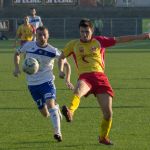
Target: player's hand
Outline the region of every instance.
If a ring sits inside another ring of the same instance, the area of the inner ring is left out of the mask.
[[[21,74],[21,72],[19,68],[15,68],[14,72],[13,70],[13,75],[16,77],[20,76],[18,75]]]
[[[72,83],[68,81],[65,81],[65,83],[68,88],[68,89],[73,90],[74,90],[74,87]]]
[[[59,77],[63,79],[64,79],[65,75],[65,73],[61,71],[59,73]]]

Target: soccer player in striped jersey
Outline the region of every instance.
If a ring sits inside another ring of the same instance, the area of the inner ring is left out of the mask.
[[[31,8],[31,16],[29,16],[29,20],[30,24],[32,24],[37,30],[38,27],[43,26],[42,19],[41,21],[41,17],[36,15],[36,9],[35,8]]]
[[[20,49],[17,49],[14,55],[14,66],[15,66],[13,74],[17,78],[20,73],[20,67],[19,69],[20,57],[21,53],[25,53],[26,58],[31,57],[37,59],[40,65],[39,70],[38,72],[32,75],[27,75],[27,82],[29,91],[39,110],[44,117],[49,117],[52,122],[54,130],[54,137],[58,142],[62,141],[61,127],[60,125],[61,113],[60,113],[58,105],[56,103],[56,88],[54,82],[55,76],[54,78],[53,72],[54,60],[60,56],[60,51],[56,48],[49,44],[48,43],[49,34],[48,29],[43,26],[37,29],[37,35],[36,33],[37,41],[26,42]],[[65,71],[67,75],[66,78],[67,85],[72,88],[72,84],[70,84],[70,68],[68,63],[66,59],[63,64],[64,68]]]
[[[118,43],[122,43],[131,41],[136,40],[141,40],[150,39],[150,34],[133,35],[117,37],[94,36],[93,33],[94,31],[92,22],[88,19],[82,19],[79,24],[80,38],[81,39],[72,40],[66,44],[65,48],[63,49],[63,53],[62,53],[58,62],[59,68],[60,71],[59,76],[63,78],[64,77],[63,66],[63,60],[71,55],[73,56],[78,72],[79,76],[74,92],[74,94],[70,105],[68,109],[68,107],[64,105],[62,108],[62,112],[65,117],[66,117],[66,121],[70,122],[73,120],[73,116],[75,112],[79,105],[81,97],[86,96],[89,94],[94,94],[97,99],[98,102],[101,110],[102,110],[103,116],[101,123],[99,126],[100,127],[99,138],[99,143],[107,145],[111,145],[114,144],[110,141],[109,134],[111,128],[112,122],[112,99],[114,95],[114,94],[113,90],[105,73],[104,74],[105,65],[104,56],[105,52],[105,48],[112,46]]]
[[[36,30],[38,27],[44,26],[43,25],[41,18],[41,17],[36,15],[36,9],[35,8],[31,8],[31,16],[29,16],[29,23],[33,25]],[[36,37],[34,37],[34,40],[36,40]]]

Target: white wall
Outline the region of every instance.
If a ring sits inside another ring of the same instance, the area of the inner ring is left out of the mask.
[[[116,0],[116,7],[150,7],[150,0]]]

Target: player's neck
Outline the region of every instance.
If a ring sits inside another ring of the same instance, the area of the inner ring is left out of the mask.
[[[44,48],[47,47],[48,43],[42,43],[38,42],[36,43],[38,47]]]
[[[80,42],[84,43],[88,43],[92,41],[92,37],[90,40],[84,40],[80,39]]]
[[[32,15],[33,18],[37,16],[36,15]]]
[[[30,24],[28,23],[24,23],[25,26],[28,26]]]

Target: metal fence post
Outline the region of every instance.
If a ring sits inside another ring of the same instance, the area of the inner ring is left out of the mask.
[[[111,17],[110,22],[110,31],[112,37],[113,34],[113,19]]]
[[[138,32],[138,21],[136,17],[135,19],[135,32],[136,36]]]
[[[64,39],[66,39],[66,18],[62,19],[64,20]]]

